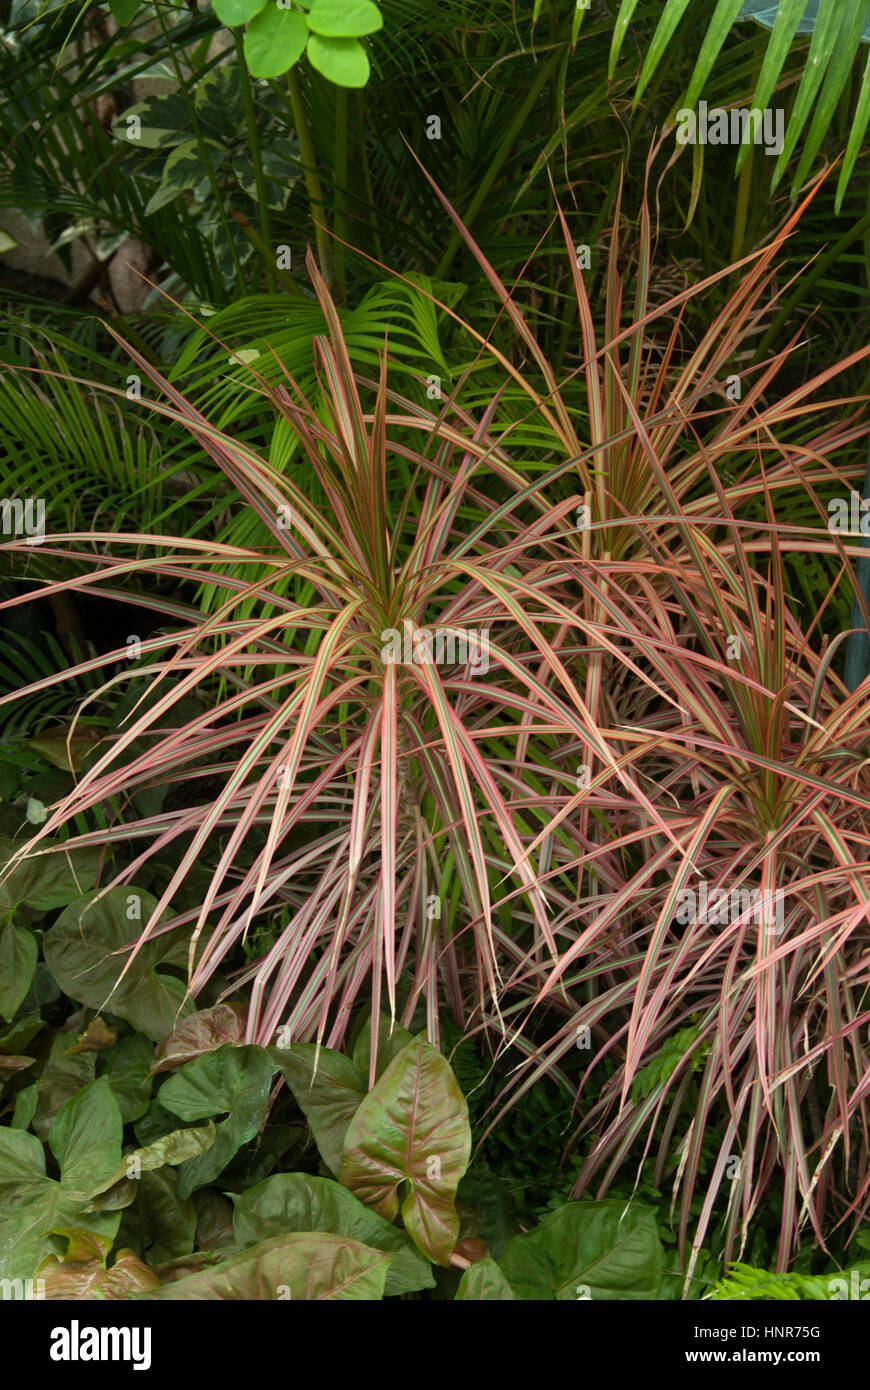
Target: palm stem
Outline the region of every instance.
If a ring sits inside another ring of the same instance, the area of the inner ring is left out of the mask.
[[[320,269],[327,286],[331,288],[333,282],[332,261],[328,236],[325,224],[325,205],[318,172],[315,153],[301,89],[295,68],[291,67],[287,73],[287,80],[308,197],[314,222]],[[323,223],[317,220],[323,217]]]
[[[247,125],[250,151],[255,180],[262,241],[275,257],[272,242],[270,216],[262,158],[257,129],[252,85],[245,56],[241,28],[234,28],[232,32],[236,50],[240,87]],[[265,265],[267,288],[268,292],[275,292],[274,260],[267,258]]]

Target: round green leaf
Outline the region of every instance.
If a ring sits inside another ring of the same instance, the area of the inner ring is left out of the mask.
[[[296,63],[304,51],[308,36],[308,30],[305,17],[299,10],[279,9],[274,0],[270,0],[265,8],[260,11],[247,27],[244,42],[244,52],[251,74],[256,77],[273,77],[281,75]]]
[[[212,0],[213,9],[222,24],[231,28],[241,26],[251,20],[263,7],[266,0]]]
[[[307,55],[312,65],[324,76],[336,85],[349,88],[359,88],[365,86],[370,74],[370,63],[363,47],[355,38],[329,38],[312,33],[308,41]]]
[[[343,37],[358,38],[375,32],[383,26],[383,20],[380,12],[372,0],[315,0],[308,15],[308,24],[312,32],[327,37]]]

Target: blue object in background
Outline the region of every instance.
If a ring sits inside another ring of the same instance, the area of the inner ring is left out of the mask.
[[[772,28],[779,8],[778,0],[746,0],[736,19],[753,18],[768,28]],[[813,32],[818,16],[820,0],[808,0],[803,16],[798,23],[797,34],[807,34]],[[870,42],[870,5],[868,5],[868,13],[861,41]],[[844,0],[832,0],[839,6]]]

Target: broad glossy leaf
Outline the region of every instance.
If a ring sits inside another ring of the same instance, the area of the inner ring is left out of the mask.
[[[53,975],[65,992],[85,1005],[123,1018],[154,1041],[160,1041],[177,1025],[178,1008],[185,1017],[195,1008],[190,1000],[183,1004],[185,987],[177,978],[159,973],[155,968],[175,943],[167,935],[147,941],[135,958],[121,983],[114,988],[130,955],[124,948],[130,946],[156,906],[156,899],[142,890],[118,886],[100,895],[92,891],[69,905],[44,937],[44,955]],[[128,910],[140,914],[129,919]]]
[[[229,141],[237,136],[242,125],[243,116],[238,69],[234,66],[219,66],[206,73],[195,86],[194,105],[202,134],[220,142]]]
[[[192,129],[189,112],[182,96],[176,92],[162,96],[152,96],[129,108],[113,123],[112,133],[115,138],[129,145],[134,150],[138,148],[153,149],[169,147],[190,138]],[[133,117],[138,118],[139,125],[132,121],[127,120]]]
[[[398,1053],[413,1040],[413,1036],[398,1023],[394,1023],[390,1032],[391,1021],[387,1015],[381,1014],[379,1020],[377,1057],[375,1069],[375,1081],[379,1078]],[[354,1045],[352,1056],[354,1064],[363,1078],[368,1082],[371,1047],[370,1021],[364,1024]]]
[[[31,932],[8,920],[0,928],[0,1014],[8,1020],[12,1019],[26,996],[30,987],[38,960],[38,947],[36,939]]]
[[[307,1119],[323,1161],[337,1177],[340,1173],[344,1139],[350,1121],[366,1093],[365,1081],[352,1061],[338,1052],[321,1047],[315,1073],[316,1046],[312,1044],[298,1044],[289,1049],[269,1048],[270,1055],[275,1065],[280,1068],[298,1105]]]
[[[0,1053],[14,1054],[22,1052],[32,1040],[46,1026],[39,1013],[32,1012],[18,1020],[6,1029],[0,1032]]]
[[[345,1136],[341,1181],[363,1201],[391,1222],[399,1210],[399,1186],[405,1181],[409,1190],[400,1206],[405,1228],[420,1249],[433,1261],[446,1266],[459,1235],[459,1220],[454,1203],[456,1188],[468,1164],[471,1142],[467,1105],[449,1066],[440,1053],[421,1037],[404,1047],[357,1109]]]
[[[141,1117],[148,1109],[153,1084],[149,1070],[154,1053],[153,1044],[139,1032],[123,1036],[110,1053],[105,1073],[119,1106],[124,1123],[128,1123]]]
[[[298,61],[304,51],[308,38],[308,29],[305,17],[298,9],[279,9],[272,0],[263,8],[245,29],[244,52],[251,74],[255,77],[275,77],[284,73]]]
[[[309,39],[306,52],[310,62],[321,74],[336,85],[349,88],[360,88],[365,86],[370,76],[370,63],[364,48],[355,38],[328,38],[312,33]]]
[[[195,1248],[197,1221],[196,1209],[192,1200],[182,1201],[177,1195],[177,1174],[170,1166],[158,1170],[144,1172],[135,1185],[137,1190],[135,1204],[124,1213],[118,1234],[118,1243],[133,1244],[146,1257],[152,1267],[170,1261],[190,1256]]]
[[[160,1169],[165,1166],[176,1166],[208,1151],[214,1144],[217,1132],[214,1123],[210,1121],[207,1126],[183,1129],[174,1131],[151,1144],[135,1150],[123,1156],[112,1173],[96,1192],[106,1191],[127,1177],[137,1180],[144,1173]]]
[[[486,1258],[472,1264],[462,1276],[455,1297],[455,1301],[514,1301],[516,1297],[502,1270],[493,1258]]]
[[[17,1093],[11,1123],[12,1128],[26,1130],[31,1127],[38,1099],[37,1088],[35,1084],[27,1087]]]
[[[248,1007],[240,1003],[219,1003],[219,1004],[192,1014],[168,1035],[156,1049],[150,1075],[177,1069],[197,1057],[217,1049],[228,1043],[240,1046],[244,1041]]]
[[[191,1200],[195,1208],[197,1217],[195,1247],[205,1251],[222,1251],[234,1254],[237,1249],[233,1230],[233,1206],[229,1200],[213,1189],[206,1188],[196,1192]]]
[[[98,1193],[116,1171],[120,1162],[123,1125],[120,1112],[107,1078],[103,1076],[89,1083],[62,1106],[53,1123],[49,1137],[49,1145],[60,1166],[62,1183],[66,1190],[86,1194]]]
[[[382,28],[383,20],[377,5],[370,0],[314,0],[308,15],[308,25],[312,32],[327,37],[347,37],[358,38],[375,32]]]
[[[274,1065],[266,1049],[252,1045],[237,1048],[229,1043],[215,1050],[195,1058],[162,1084],[159,1095],[160,1103],[186,1121],[194,1121],[230,1111],[234,1108],[242,1091],[252,1087],[267,1092]]]
[[[272,1176],[235,1198],[234,1230],[238,1249],[244,1249],[284,1232],[322,1231],[350,1237],[370,1247],[395,1255],[386,1280],[385,1295],[389,1296],[435,1286],[429,1262],[417,1251],[405,1234],[359,1202],[351,1192],[337,1182],[303,1173],[281,1173]]]
[[[160,1104],[189,1122],[230,1111],[229,1118],[218,1125],[214,1143],[207,1152],[189,1160],[179,1171],[178,1192],[183,1201],[198,1188],[214,1181],[242,1145],[256,1137],[265,1121],[274,1066],[266,1049],[255,1046],[237,1047],[227,1045],[195,1059],[166,1081],[160,1091]]]
[[[184,191],[192,189],[208,178],[209,167],[214,174],[226,157],[226,149],[214,140],[203,138],[200,142],[193,139],[183,141],[173,149],[167,158],[163,171],[161,185],[166,190]]]
[[[321,1233],[277,1236],[208,1269],[164,1286],[145,1298],[164,1300],[200,1300],[207,1299],[265,1301],[289,1299],[293,1301],[348,1300],[378,1301],[383,1297],[386,1274],[392,1257],[384,1252],[372,1249],[347,1237]]]
[[[120,1218],[118,1213],[102,1213],[84,1217],[79,1213],[83,1199],[46,1176],[44,1149],[35,1136],[19,1129],[0,1127],[0,1279],[31,1278],[37,1265],[59,1242],[51,1233],[59,1228],[83,1225],[112,1239]]]
[[[159,1287],[160,1281],[156,1274],[131,1251],[121,1249],[111,1269],[107,1269],[102,1259],[78,1260],[71,1258],[69,1253],[63,1258],[53,1255],[47,1257],[38,1268],[37,1277],[44,1282],[44,1297],[48,1300],[123,1300],[133,1293]]]
[[[663,1248],[658,1235],[655,1209],[618,1198],[599,1202],[572,1202],[550,1214],[536,1229],[512,1238],[498,1264],[518,1299],[572,1301],[582,1298],[597,1300],[649,1300],[657,1297],[663,1269]]]
[[[500,1258],[509,1240],[521,1231],[510,1196],[510,1183],[497,1175],[484,1161],[476,1161],[468,1168],[459,1185],[456,1203],[464,1232],[481,1237],[495,1260]]]
[[[58,841],[46,838],[38,848],[46,850],[20,862],[2,886],[2,901],[16,905],[21,902],[38,911],[46,911],[64,906],[91,889],[95,881],[101,853],[98,847],[55,851]],[[0,842],[0,866],[5,865],[11,857],[21,849],[22,841],[1,837]]]
[[[47,1140],[51,1126],[61,1106],[96,1076],[96,1056],[92,1053],[68,1055],[68,1049],[74,1034],[67,1032],[58,1032],[53,1040],[50,1055],[36,1084],[37,1102],[33,1128],[40,1139]]]

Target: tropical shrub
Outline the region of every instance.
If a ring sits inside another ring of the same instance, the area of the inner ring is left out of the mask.
[[[482,1031],[489,1051],[514,1045],[529,1059],[510,1085],[521,1095],[582,1040],[599,1040],[581,1079],[599,1082],[583,1126],[599,1128],[576,1180],[580,1196],[599,1174],[599,1197],[643,1134],[646,1153],[659,1133],[654,1186],[671,1173],[682,1193],[678,1218],[680,1266],[690,1280],[699,1248],[715,1227],[727,1259],[742,1242],[770,1182],[786,1175],[777,1260],[791,1257],[805,1220],[820,1240],[828,1208],[857,1224],[865,1211],[868,1154],[854,1145],[842,1159],[857,1187],[843,1204],[839,1144],[859,1112],[865,1088],[861,1007],[866,893],[860,875],[863,817],[870,805],[862,745],[867,692],[848,694],[834,671],[835,646],[819,648],[786,602],[784,556],[808,550],[850,566],[848,547],[831,532],[778,518],[779,494],[826,516],[819,489],[838,476],[835,458],[867,434],[847,400],[811,400],[832,372],[770,399],[785,348],[743,395],[701,406],[728,366],[770,280],[770,265],[800,212],[751,265],[699,345],[678,360],[680,306],[704,285],[649,310],[649,219],[643,218],[632,321],[623,324],[619,242],[614,234],[602,348],[567,224],[563,224],[583,343],[587,442],[524,317],[475,242],[468,243],[540,374],[541,387],[490,346],[509,383],[477,421],[459,404],[456,389],[438,413],[389,386],[387,354],[376,380],[353,370],[328,288],[308,261],[329,334],[318,339],[316,409],[288,374],[277,385],[251,370],[266,399],[289,422],[325,495],[329,511],[303,495],[291,477],[214,427],[139,351],[126,346],[171,405],[146,404],[191,430],[259,521],[257,545],[91,532],[39,546],[43,563],[75,554],[83,576],[46,585],[42,592],[82,589],[142,569],[200,585],[202,608],[165,604],[185,625],[144,641],[100,693],[136,682],[74,785],[9,863],[7,875],[53,834],[121,850],[116,871],[50,935],[49,965],[73,998],[96,1008],[112,983],[94,970],[100,954],[132,943],[131,892],[144,927],[114,986],[117,1007],[138,1007],[140,981],[151,970],[153,1038],[168,1030],[168,1010],[191,1007],[181,982],[154,967],[185,927],[189,994],[250,987],[248,1045],[277,1037],[340,1046],[365,981],[372,1002],[373,1059],[382,1003],[407,1026],[419,1004],[437,1046],[444,1002],[455,1021]],[[785,916],[753,922],[750,908],[675,934],[682,893],[758,892]],[[668,1066],[640,1075],[679,1033],[684,1041]],[[123,649],[78,664],[76,675],[129,658]],[[408,464],[405,492],[390,490],[388,459]],[[664,353],[648,338],[648,323],[670,319]],[[203,892],[167,918],[199,869]],[[820,1068],[834,1071],[834,1098],[822,1100]],[[529,1042],[535,1018],[546,1015],[548,1036]],[[823,409],[824,423],[810,438],[806,417]]]

